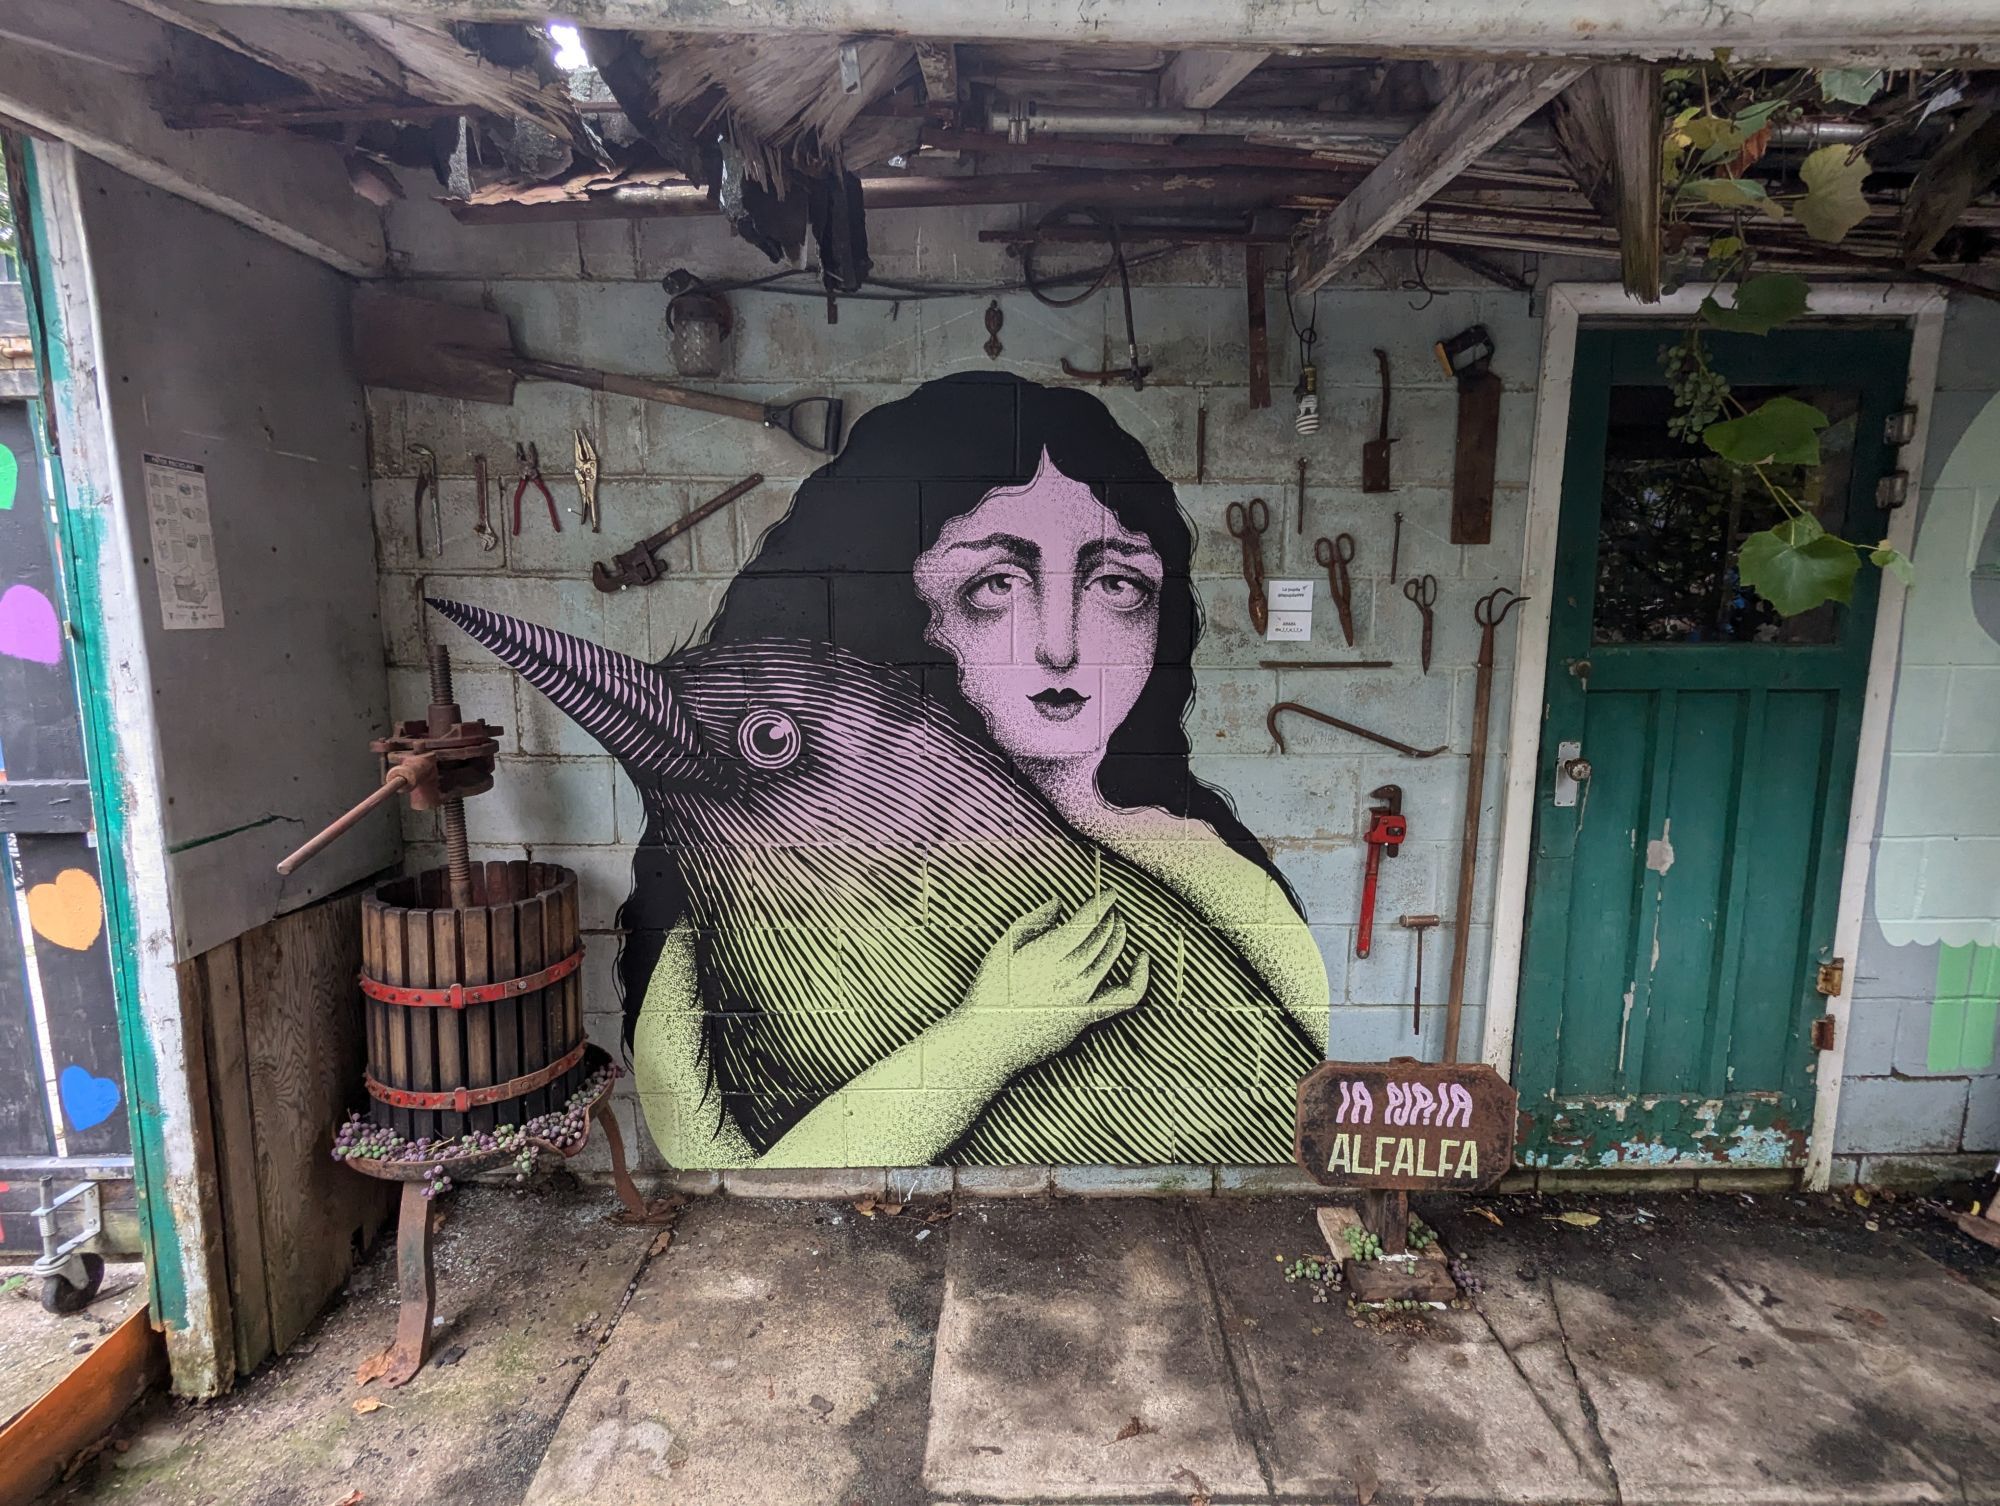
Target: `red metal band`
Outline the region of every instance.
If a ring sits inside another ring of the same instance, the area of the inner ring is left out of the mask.
[[[367,997],[395,1005],[415,1007],[445,1007],[460,1009],[472,1004],[495,1002],[535,992],[570,975],[581,965],[583,950],[580,945],[577,950],[559,961],[532,974],[500,982],[468,985],[457,982],[444,989],[386,984],[363,974],[359,980],[360,989]]]
[[[450,1110],[463,1113],[473,1107],[486,1106],[523,1095],[546,1085],[577,1064],[584,1056],[588,1043],[582,1042],[560,1059],[536,1071],[500,1084],[475,1088],[460,1087],[450,1091],[422,1091],[393,1088],[378,1081],[371,1073],[365,1074],[366,1087],[371,1097],[397,1108],[439,1110]]]

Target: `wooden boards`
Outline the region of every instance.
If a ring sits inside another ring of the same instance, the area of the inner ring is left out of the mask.
[[[98,1439],[166,1372],[165,1344],[151,1326],[147,1309],[142,1306],[85,1356],[62,1379],[0,1433],[0,1506],[26,1506],[59,1477],[67,1462]]]
[[[200,1007],[213,1141],[237,1372],[244,1375],[271,1353],[289,1349],[347,1277],[356,1254],[371,1242],[389,1209],[389,1189],[343,1170],[328,1154],[335,1128],[360,1101],[364,1060],[358,990],[361,896],[357,891],[281,917],[182,965],[184,997]]]
[[[1582,73],[1584,65],[1565,62],[1508,63],[1462,65],[1447,81],[1437,107],[1401,141],[1334,210],[1312,227],[1294,268],[1292,289],[1295,296],[1314,292],[1419,209],[1448,182]]]

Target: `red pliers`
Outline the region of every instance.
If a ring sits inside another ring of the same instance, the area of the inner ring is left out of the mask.
[[[531,482],[539,489],[546,502],[552,527],[558,533],[562,531],[557,505],[542,475],[537,445],[532,441],[525,446],[516,443],[516,461],[520,474],[513,500],[512,519],[512,534],[517,537],[521,534],[521,510],[524,493]]]

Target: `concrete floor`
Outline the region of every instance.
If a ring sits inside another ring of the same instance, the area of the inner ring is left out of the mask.
[[[1322,1249],[1309,1198],[964,1202],[947,1221],[925,1222],[923,1206],[869,1219],[847,1205],[704,1199],[687,1209],[669,1249],[653,1254],[654,1231],[611,1225],[609,1198],[576,1188],[538,1196],[490,1188],[458,1193],[439,1245],[441,1360],[400,1393],[353,1385],[354,1362],[388,1336],[394,1303],[382,1254],[302,1346],[216,1406],[155,1403],[59,1498],[60,1502],[330,1506],[338,1501],[619,1506],[902,1506],[906,1503],[1619,1503],[2000,1502],[2000,1268],[1922,1206],[1771,1196],[1438,1199],[1421,1209],[1485,1282],[1473,1308],[1357,1321],[1284,1276],[1287,1261]],[[1601,1217],[1585,1228],[1555,1218],[1585,1208]]]

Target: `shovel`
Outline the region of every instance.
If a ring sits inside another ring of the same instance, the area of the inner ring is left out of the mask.
[[[373,289],[361,289],[353,300],[354,350],[358,377],[366,385],[507,405],[512,403],[516,381],[527,379],[556,382],[749,421],[780,430],[807,450],[826,455],[837,454],[843,439],[844,401],[837,397],[815,397],[782,404],[767,404],[589,367],[536,359],[517,352],[504,314],[424,300]],[[801,410],[819,409],[817,424],[801,424]]]
[[[1380,367],[1382,395],[1378,437],[1364,442],[1362,462],[1363,488],[1364,493],[1383,493],[1391,490],[1391,446],[1395,441],[1389,433],[1391,390],[1390,370],[1386,351],[1378,348],[1374,351]]]

